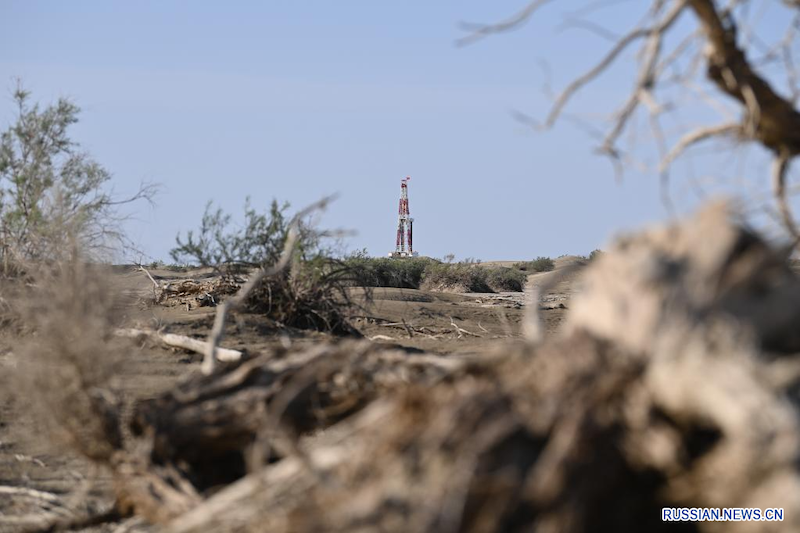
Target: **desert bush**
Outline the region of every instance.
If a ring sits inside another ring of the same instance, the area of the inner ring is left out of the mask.
[[[65,243],[75,240],[92,259],[121,245],[129,245],[120,227],[124,219],[117,211],[119,205],[142,199],[151,200],[156,191],[153,186],[141,186],[133,196],[122,199],[115,198],[104,189],[112,175],[69,137],[68,129],[78,121],[79,107],[64,98],[42,109],[38,104],[30,104],[30,93],[19,85],[13,95],[16,106],[16,118],[0,135],[0,275],[9,276],[21,272],[26,263],[59,260]]]
[[[593,261],[600,258],[604,252],[603,251],[599,249],[595,249],[590,253],[588,257],[589,261]]]
[[[167,270],[173,272],[185,272],[189,269],[188,265],[183,265],[176,263],[166,263],[161,260],[155,260],[150,262],[151,263],[147,266],[151,269],[156,269]]]
[[[488,269],[479,266],[475,263],[462,262],[456,263],[436,263],[432,262],[425,269],[421,288],[428,290],[435,290],[459,292],[493,292],[488,283]]]
[[[517,269],[507,267],[493,268],[481,266],[479,261],[467,259],[458,263],[443,262],[430,258],[373,258],[368,256],[365,251],[359,251],[347,257],[343,262],[349,270],[353,286],[370,287],[423,288],[437,290],[451,290],[467,292],[522,291],[527,276]]]
[[[554,270],[555,265],[554,261],[548,257],[540,256],[531,261],[517,263],[513,266],[521,271],[530,272],[545,272]]]
[[[421,285],[425,270],[430,265],[436,263],[435,259],[417,257],[403,258],[377,258],[369,257],[365,251],[359,251],[345,258],[343,262],[348,269],[351,276],[353,285],[364,287],[389,287],[418,289]]]
[[[208,203],[198,231],[189,231],[184,238],[176,236],[177,246],[169,253],[177,263],[187,263],[214,268],[221,276],[235,280],[253,269],[268,267],[277,263],[283,251],[292,225],[296,225],[299,235],[293,251],[294,257],[291,268],[263,280],[249,295],[246,305],[248,311],[261,313],[286,326],[342,333],[354,332],[345,318],[345,309],[352,305],[347,289],[352,278],[346,265],[331,256],[331,248],[327,246],[329,234],[316,228],[308,219],[298,220],[288,215],[289,204],[273,200],[267,213],[261,213],[254,209],[247,199],[244,210],[244,224],[240,227],[233,225],[231,216]]]
[[[232,217],[220,208],[214,209],[212,202],[207,203],[198,231],[189,230],[184,238],[179,234],[176,238],[177,246],[169,252],[175,263],[191,263],[214,268],[226,275],[232,275],[248,269],[277,263],[282,252],[289,230],[288,203],[280,204],[277,200],[273,200],[267,213],[261,213],[252,207],[250,199],[247,197],[244,208],[244,222],[242,226],[232,224]],[[308,224],[302,221],[300,227],[301,235],[297,245],[297,254],[302,260],[321,254],[320,244],[321,234]]]
[[[525,273],[515,268],[507,267],[487,268],[487,284],[492,290],[497,292],[506,291],[512,291],[519,292],[523,291],[527,276]]]

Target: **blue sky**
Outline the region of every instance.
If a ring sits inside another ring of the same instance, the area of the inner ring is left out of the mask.
[[[594,143],[579,127],[565,121],[549,132],[537,133],[512,118],[513,110],[544,117],[550,101],[541,87],[548,81],[558,89],[598,58],[610,43],[585,30],[559,28],[566,14],[586,3],[554,2],[521,29],[462,48],[454,46],[460,21],[493,22],[517,11],[525,2],[461,0],[387,2],[310,0],[259,2],[197,2],[5,1],[0,4],[0,126],[14,119],[10,96],[17,76],[43,104],[68,95],[84,110],[73,136],[114,174],[113,188],[122,195],[143,180],[163,184],[155,209],[141,205],[127,230],[151,258],[167,259],[177,232],[196,227],[208,199],[235,214],[248,196],[266,208],[273,196],[299,207],[333,192],[340,195],[322,219],[324,226],[356,230],[348,245],[381,256],[393,248],[400,178],[411,175],[410,204],[415,221],[415,247],[425,255],[494,260],[588,252],[605,244],[616,232],[667,216],[659,197],[658,178],[653,173],[630,172],[617,184],[609,162],[593,153]],[[574,110],[595,117],[614,109],[632,85],[632,53],[575,101]],[[593,22],[620,29],[638,19],[645,2],[624,0],[590,15]],[[680,183],[676,190],[681,208],[697,203]],[[768,13],[761,24],[777,30],[782,17]]]

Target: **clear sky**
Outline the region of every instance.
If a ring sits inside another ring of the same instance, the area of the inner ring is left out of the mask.
[[[239,211],[247,195],[266,208],[273,196],[299,207],[334,191],[341,196],[323,217],[324,226],[356,230],[348,246],[382,256],[393,248],[400,179],[410,175],[410,208],[415,220],[415,247],[424,255],[495,260],[590,252],[620,230],[665,217],[655,174],[631,173],[617,184],[609,161],[593,153],[594,143],[581,129],[566,121],[549,132],[535,133],[512,117],[513,110],[544,117],[550,101],[542,87],[548,80],[557,90],[597,59],[610,43],[590,31],[560,28],[567,13],[585,2],[554,2],[521,29],[462,48],[455,46],[460,21],[489,22],[504,18],[524,5],[522,1],[413,0],[389,2],[342,0],[205,2],[9,1],[0,1],[0,127],[14,119],[10,95],[18,76],[43,104],[68,95],[84,110],[73,136],[114,174],[114,190],[130,193],[142,179],[163,184],[154,209],[141,205],[128,229],[150,257],[166,259],[177,232],[196,227],[208,199],[233,212]],[[631,54],[576,101],[575,108],[595,117],[617,105],[633,84]],[[620,28],[636,20],[646,2],[627,0],[590,15],[594,23]],[[779,17],[766,16],[766,24],[779,24]]]

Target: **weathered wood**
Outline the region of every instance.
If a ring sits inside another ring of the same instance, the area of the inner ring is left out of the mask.
[[[185,349],[197,353],[204,354],[209,344],[205,341],[182,335],[170,333],[165,333],[157,331],[132,328],[122,328],[115,331],[115,334],[122,337],[126,337],[135,339],[146,338],[159,342],[167,346]],[[242,352],[237,350],[226,348],[217,348],[217,359],[224,362],[239,361],[242,357]]]
[[[211,376],[196,375],[158,398],[137,402],[129,427],[138,444],[115,458],[115,484],[120,507],[155,522],[164,523],[198,505],[206,492],[245,477],[251,466],[292,458],[306,464],[303,453],[294,443],[296,438],[329,427],[359,411],[382,394],[414,384],[431,384],[468,368],[475,359],[470,357],[446,358],[391,349],[362,340],[350,340],[300,349],[280,349],[275,353],[221,367]]]
[[[187,533],[220,530],[233,530],[256,522],[268,510],[264,506],[270,507],[280,501],[295,501],[329,472],[363,450],[362,442],[358,438],[359,434],[369,428],[391,423],[392,405],[384,401],[376,401],[359,414],[334,426],[327,432],[309,442],[308,463],[297,457],[290,457],[230,485],[190,511],[177,518],[169,524],[169,532],[174,533]],[[275,518],[280,519],[279,515],[286,512],[276,508]]]

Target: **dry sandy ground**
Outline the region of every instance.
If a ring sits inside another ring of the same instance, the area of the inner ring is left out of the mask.
[[[441,354],[472,352],[501,343],[520,342],[524,293],[476,294],[447,294],[408,289],[374,289],[369,300],[361,289],[353,289],[353,294],[361,309],[353,310],[352,322],[364,336],[378,342]],[[46,503],[32,493],[27,495],[3,493],[2,487],[20,487],[57,494],[98,510],[110,508],[110,479],[105,471],[96,468],[63,445],[50,440],[27,405],[29,391],[20,390],[14,375],[18,365],[8,340],[0,334],[0,532],[23,530],[16,517],[39,511]],[[152,284],[143,273],[131,267],[114,267],[111,277],[112,285],[119,294],[123,325],[164,329],[169,332],[204,338],[210,330],[215,309],[207,307],[196,308],[152,306]],[[199,355],[144,343],[127,355],[120,370],[120,382],[126,403],[157,395],[181,378],[199,370]],[[328,336],[318,333],[277,328],[260,316],[244,315],[238,318],[222,345],[255,353],[267,352],[277,343],[314,343]],[[576,286],[574,274],[569,274],[540,297],[540,312],[549,333],[556,331],[563,319]],[[151,273],[159,279],[198,278],[211,274],[197,270],[186,273],[158,270]],[[552,274],[536,274],[530,278],[538,286]],[[99,527],[91,531],[114,531],[118,524]],[[558,263],[559,269],[573,262],[567,259]]]

